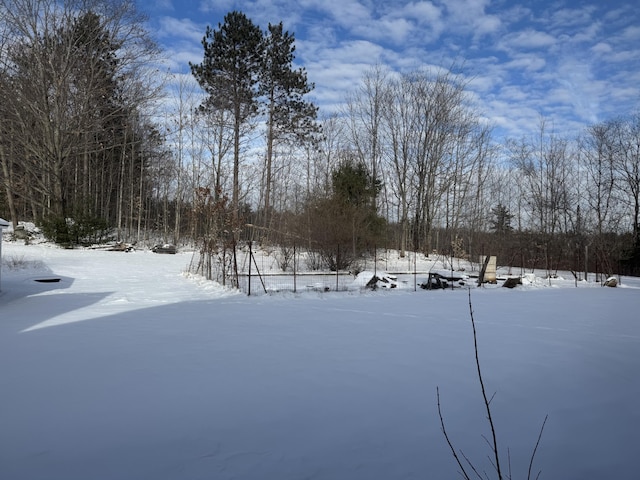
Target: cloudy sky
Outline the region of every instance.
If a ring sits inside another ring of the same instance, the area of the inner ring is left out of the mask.
[[[207,24],[216,28],[228,11],[240,10],[265,30],[269,23],[283,22],[285,29],[296,34],[296,64],[307,68],[309,79],[317,85],[312,97],[325,113],[335,110],[348,92],[356,87],[364,72],[377,62],[399,72],[430,66],[462,65],[464,75],[470,79],[469,90],[482,114],[503,134],[518,137],[535,133],[542,117],[558,132],[568,135],[578,134],[586,125],[640,110],[640,13],[632,1],[535,1],[519,2],[480,0],[387,1],[375,0],[137,0],[139,8],[149,16],[150,28],[166,52],[170,71],[188,73],[188,61],[201,62],[203,53],[201,43]]]

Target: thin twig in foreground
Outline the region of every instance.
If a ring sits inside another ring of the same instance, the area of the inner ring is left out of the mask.
[[[497,444],[497,437],[490,406],[491,401],[488,399],[481,371],[478,351],[477,336],[471,298],[471,288],[468,289],[469,308],[473,332],[475,358],[478,376],[487,413],[487,418],[490,425],[492,436],[494,457],[495,461],[494,467],[496,470],[498,476],[498,480],[504,480],[501,471],[499,459],[499,452]]]
[[[471,480],[458,456],[456,451],[450,440],[446,430],[441,410],[440,396],[439,391],[439,387],[436,388],[437,394],[437,405],[441,426],[442,431],[448,445],[461,471],[462,476],[467,480]]]
[[[532,455],[530,461],[527,480],[531,480],[531,473],[534,461],[535,456],[541,439],[546,422],[548,418],[548,415],[546,415],[541,427]],[[539,471],[536,477],[536,479],[540,477],[541,471]]]

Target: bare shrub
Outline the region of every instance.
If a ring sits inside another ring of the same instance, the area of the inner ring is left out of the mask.
[[[278,264],[284,273],[291,268],[293,268],[294,257],[295,253],[295,247],[283,244],[279,246],[279,251],[277,257]]]
[[[9,270],[15,271],[24,270],[42,270],[45,266],[44,262],[25,259],[24,255],[20,256],[14,256],[2,259],[3,266]]]
[[[313,251],[308,251],[305,257],[305,263],[309,270],[314,271],[323,270],[324,262],[322,256],[319,252]]]

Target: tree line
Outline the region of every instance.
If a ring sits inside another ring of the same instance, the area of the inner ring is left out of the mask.
[[[145,20],[130,0],[0,0],[0,177],[5,194],[0,201],[0,212],[17,224],[18,220],[36,221],[55,241],[73,243],[114,237],[124,241],[195,243],[211,258],[226,245],[251,240],[285,249],[295,243],[318,257],[317,267],[349,268],[373,248],[388,248],[462,257],[496,253],[504,264],[559,270],[640,273],[640,117],[637,113],[589,126],[576,138],[562,138],[541,117],[539,130],[529,137],[499,140],[469,97],[465,75],[454,66],[396,73],[379,64],[368,69],[355,89],[345,92],[342,110],[325,114],[309,99],[315,89],[304,68],[295,66],[295,36],[277,22],[262,29],[241,12],[231,12],[215,27],[207,27],[202,40],[203,62],[189,64],[189,74],[169,76],[173,89],[166,88],[158,68],[163,54],[146,29]]]
[[[151,80],[150,62],[160,53],[145,30],[140,28],[142,19],[130,3],[106,3],[95,1],[3,0],[0,4],[0,157],[7,209],[13,222],[18,218],[33,220],[53,231],[66,230],[65,219],[83,220],[123,228],[123,221],[149,189],[151,157],[161,154],[163,149],[156,127],[146,118],[146,107],[157,97],[160,87]]]

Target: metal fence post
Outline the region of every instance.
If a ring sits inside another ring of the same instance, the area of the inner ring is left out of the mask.
[[[293,287],[293,291],[295,294],[297,290],[297,286],[296,267],[297,269],[296,260],[296,246],[294,242],[293,249],[293,281],[294,285]]]
[[[249,249],[249,253],[250,259],[249,257],[248,274],[248,296],[251,296],[251,265],[253,258],[252,245],[252,241],[249,241],[248,244]]]
[[[226,287],[226,242],[224,242],[223,245],[222,269],[222,285]]]
[[[414,252],[414,291],[417,291],[417,257],[418,251]]]
[[[340,245],[337,246],[336,266],[336,292],[338,292],[339,286],[339,273],[340,253]]]
[[[374,275],[377,276],[377,246],[374,245]]]

